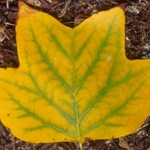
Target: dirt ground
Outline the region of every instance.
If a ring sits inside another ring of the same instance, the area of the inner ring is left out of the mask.
[[[74,27],[94,13],[111,8],[124,3],[126,4],[125,12],[126,14],[126,54],[127,58],[132,59],[145,59],[150,58],[150,0],[25,0],[23,1],[29,4],[36,9],[49,13],[55,17],[64,24],[70,27]],[[0,67],[6,68],[9,67],[18,67],[19,65],[16,48],[15,33],[15,27],[17,18],[18,4],[18,0],[0,0]],[[150,150],[150,117],[145,122],[143,126],[136,132],[130,135],[118,139],[106,140],[92,141],[87,139],[83,145],[83,150]],[[0,123],[0,150],[78,150],[79,148],[78,144],[74,143],[62,143],[40,144],[32,144],[24,142],[14,137],[9,131],[10,130],[6,128]]]

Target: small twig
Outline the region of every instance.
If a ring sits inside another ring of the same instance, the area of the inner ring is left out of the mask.
[[[7,11],[11,11],[16,12],[18,11],[18,7],[14,5],[10,5],[12,6],[10,8],[8,3],[8,7],[6,3],[5,5],[1,3],[0,4],[0,10],[2,11],[6,11],[7,8]],[[9,6],[9,10],[8,8]],[[7,2],[7,1],[6,0],[6,2]]]
[[[9,0],[6,0],[6,8],[9,9]]]
[[[14,26],[16,25],[8,22],[6,22],[5,25]]]
[[[59,3],[53,6],[52,9],[53,10],[57,9],[57,8],[62,6],[64,3],[65,2],[60,2],[62,3]]]
[[[61,18],[64,16],[67,11],[68,8],[71,2],[71,0],[68,0],[65,5],[63,9],[62,8],[61,12],[58,17]]]
[[[15,137],[11,134],[12,147],[13,150],[17,150],[15,148]]]
[[[6,49],[3,50],[6,51],[10,53],[17,54],[17,52],[12,50]]]

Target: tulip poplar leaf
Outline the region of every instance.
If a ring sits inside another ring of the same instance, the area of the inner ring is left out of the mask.
[[[125,18],[124,11],[119,7],[114,8],[107,11],[103,11],[93,15],[74,28],[70,28],[64,25],[48,14],[35,10],[20,2],[19,14],[16,29],[17,46],[20,64],[19,68],[15,69],[14,68],[0,69],[0,119],[11,131],[16,137],[29,142],[39,143],[69,141],[84,142],[85,138],[96,139],[105,139],[123,136],[131,133],[139,128],[150,112],[150,60],[128,60],[125,55]]]

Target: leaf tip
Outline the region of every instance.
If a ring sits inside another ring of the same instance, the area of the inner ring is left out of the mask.
[[[33,9],[23,2],[21,1],[19,1],[19,7],[18,18],[26,17],[27,16],[37,12],[37,10]]]

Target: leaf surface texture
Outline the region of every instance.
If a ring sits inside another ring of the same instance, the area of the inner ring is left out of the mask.
[[[72,29],[63,25],[51,16],[42,12],[36,11],[21,3],[18,22],[16,27],[17,41],[17,46],[20,63],[19,69],[14,69],[10,68],[5,70],[0,69],[0,118],[5,125],[10,128],[14,135],[26,141],[33,142],[49,142],[72,141],[83,142],[85,138],[96,139],[103,139],[123,136],[133,132],[142,124],[150,112],[150,102],[149,98],[150,80],[150,60],[136,60],[132,61],[127,59],[125,55],[125,18],[123,10],[119,7],[106,11],[98,13],[87,19],[78,26]]]

